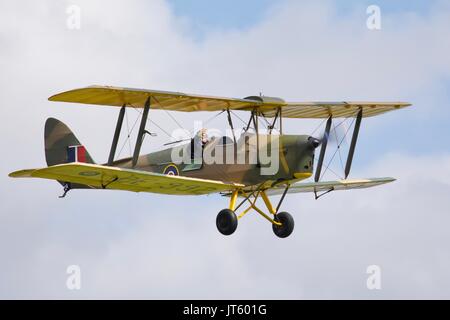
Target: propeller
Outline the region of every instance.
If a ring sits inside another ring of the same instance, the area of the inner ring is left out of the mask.
[[[316,170],[314,181],[317,182],[319,181],[323,164],[325,153],[329,138],[330,134],[331,127],[332,121],[332,117],[330,116],[327,121],[324,133],[321,139],[319,139],[311,137],[310,142],[313,147],[317,148],[320,144],[321,146],[318,163]]]
[[[341,125],[328,131],[326,129],[323,134],[320,138],[314,137],[309,137],[309,140],[312,147],[316,148],[323,144],[326,141],[328,145],[335,146],[337,146],[342,140],[346,135],[346,128],[343,127],[343,125]]]

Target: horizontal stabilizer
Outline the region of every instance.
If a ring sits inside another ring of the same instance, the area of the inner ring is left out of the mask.
[[[143,171],[75,162],[75,163],[56,165],[40,169],[23,170],[14,172],[9,175],[11,177],[32,177],[49,179],[90,186],[96,188],[133,191],[136,192],[146,192],[177,195],[197,195],[214,193],[226,191],[231,191],[243,185],[235,184],[229,184],[219,181],[160,174]]]
[[[22,170],[16,171],[9,174],[9,177],[16,178],[29,178],[33,177],[32,174],[37,169],[24,169]]]
[[[340,190],[359,189],[372,187],[388,183],[395,181],[395,178],[385,177],[383,178],[353,179],[340,180],[334,181],[312,182],[300,182],[292,184],[289,189],[288,193],[321,192]],[[284,190],[284,186],[279,186],[273,188],[266,191],[267,194],[272,195],[282,194]]]

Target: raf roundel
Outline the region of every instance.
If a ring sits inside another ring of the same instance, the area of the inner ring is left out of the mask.
[[[179,174],[179,172],[177,166],[176,166],[172,164],[167,166],[166,166],[163,172],[164,174],[178,176]]]

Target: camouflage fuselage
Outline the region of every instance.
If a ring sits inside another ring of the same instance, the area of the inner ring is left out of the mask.
[[[139,156],[136,166],[132,166],[132,158],[125,158],[113,162],[112,166],[165,174],[171,174],[248,185],[254,185],[268,181],[301,180],[312,176],[315,149],[319,144],[318,140],[307,135],[266,135],[244,134],[237,141],[235,145],[230,138],[214,138],[206,144],[195,150],[195,141]],[[63,122],[50,117],[45,124],[45,139],[46,159],[49,166],[68,162],[68,146],[82,145],[69,128]],[[95,163],[87,150],[85,158],[87,163]],[[180,151],[184,157],[179,159]]]
[[[191,152],[191,143],[166,149],[140,156],[134,169],[165,174],[177,174],[184,176],[228,182],[240,183],[246,185],[253,185],[268,181],[301,180],[310,177],[313,171],[314,151],[316,147],[308,135],[281,135],[276,145],[275,152],[267,152],[269,162],[261,156],[257,160],[256,151],[256,135],[244,143],[240,138],[235,146],[234,142],[223,144],[221,138],[215,139],[204,146],[203,155],[208,154],[217,155],[220,160],[212,163],[198,158],[196,165],[190,156],[188,161],[174,161],[174,156],[181,148],[185,152]],[[131,157],[113,162],[115,167],[132,168]],[[268,140],[259,143],[260,154],[265,150],[271,150],[272,142]],[[276,167],[268,174],[261,169],[272,166]],[[255,150],[253,160],[250,153]],[[259,135],[261,141],[265,136]]]

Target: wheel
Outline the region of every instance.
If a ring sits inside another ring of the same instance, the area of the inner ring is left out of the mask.
[[[222,209],[218,214],[216,220],[216,224],[218,231],[224,235],[230,235],[234,233],[237,228],[238,223],[238,219],[236,215],[233,210],[227,209]]]
[[[285,212],[281,212],[275,216],[275,221],[279,222],[283,225],[279,226],[274,224],[272,224],[273,231],[275,235],[281,238],[285,238],[289,236],[293,231],[294,227],[294,220],[292,216],[289,213]]]

